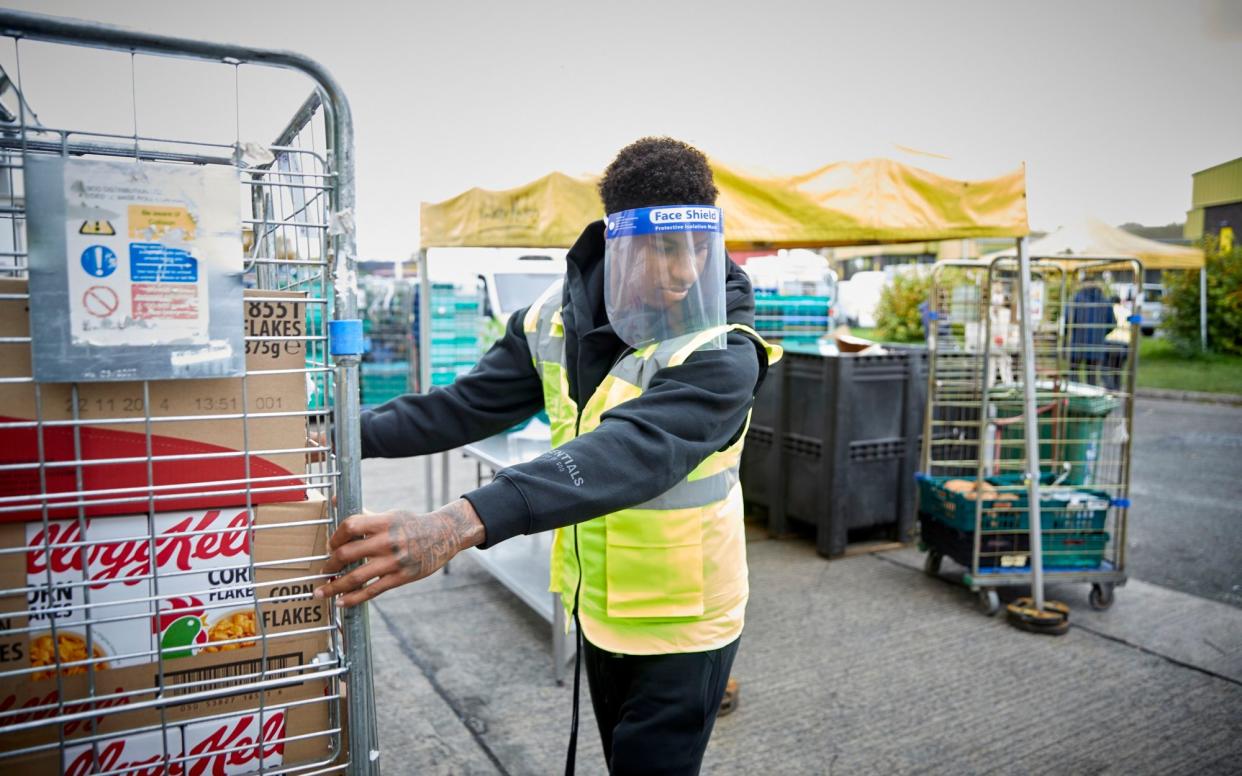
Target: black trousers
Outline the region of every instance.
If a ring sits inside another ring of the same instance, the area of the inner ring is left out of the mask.
[[[663,774],[682,776],[698,774],[741,638],[724,647],[709,652],[642,656],[619,655],[599,649],[583,638],[582,647],[594,711],[599,727],[606,762],[611,776],[629,776],[633,774]]]

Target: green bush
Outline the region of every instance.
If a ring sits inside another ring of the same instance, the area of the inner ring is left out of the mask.
[[[1242,246],[1234,247],[1230,252],[1221,252],[1210,237],[1205,243],[1207,278],[1207,322],[1209,351],[1242,356]],[[1200,278],[1197,270],[1165,273],[1164,319],[1161,327],[1182,351],[1193,352],[1200,348]]]
[[[925,273],[897,274],[882,290],[876,313],[877,331],[883,340],[895,342],[920,342],[924,340],[924,335],[920,305],[928,300],[931,287],[931,276]]]

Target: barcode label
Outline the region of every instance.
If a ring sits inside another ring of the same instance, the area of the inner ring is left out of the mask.
[[[214,666],[176,671],[164,671],[166,692],[173,697],[203,690],[217,690],[232,687],[244,687],[263,679],[264,663],[262,657]],[[275,672],[303,665],[303,655],[299,652],[278,655],[269,655],[266,661],[266,671]],[[297,672],[290,671],[276,676],[293,676]]]

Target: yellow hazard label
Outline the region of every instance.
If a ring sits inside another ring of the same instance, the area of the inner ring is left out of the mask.
[[[196,223],[186,207],[167,205],[129,205],[128,212],[129,236],[133,239],[153,241],[170,238],[185,241],[194,239]]]
[[[82,224],[79,230],[79,234],[88,235],[94,235],[111,236],[116,234],[115,229],[110,221],[104,220],[85,220]]]

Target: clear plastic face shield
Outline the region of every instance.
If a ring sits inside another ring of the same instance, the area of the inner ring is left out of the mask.
[[[607,316],[619,338],[635,348],[726,324],[725,280],[726,272],[722,210],[709,206],[662,206],[629,210],[606,216],[605,268],[605,297]],[[704,347],[724,348],[723,334]]]

